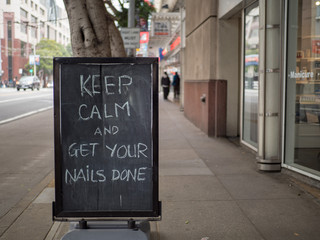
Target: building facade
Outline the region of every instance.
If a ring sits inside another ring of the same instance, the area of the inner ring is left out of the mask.
[[[43,38],[54,40],[59,43],[66,45],[70,42],[70,35],[67,15],[63,7],[58,5],[55,0],[4,0],[0,7],[0,22],[1,58],[0,70],[2,82],[12,83],[14,79],[19,77],[26,73],[24,69],[25,65],[29,63],[29,56],[34,54],[35,45]]]
[[[316,181],[320,181],[320,0],[233,0],[226,1],[218,0],[204,0],[198,1],[186,0],[185,5],[186,13],[185,54],[183,70],[184,82],[184,109],[186,117],[210,136],[225,136],[232,137],[239,136],[242,144],[256,152],[258,169],[268,171],[277,171],[284,169],[299,173]]]

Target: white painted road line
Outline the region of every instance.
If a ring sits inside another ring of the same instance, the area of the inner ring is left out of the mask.
[[[0,101],[0,105],[2,103],[12,102],[15,101],[24,100],[36,98],[51,96],[51,94],[47,94],[45,95],[36,96],[28,97],[23,97],[11,99],[5,100]]]
[[[15,116],[15,117],[0,121],[0,125],[6,123],[16,120],[32,115],[38,113],[48,110],[52,108],[53,108],[53,106],[49,106],[51,107],[48,107],[40,109],[33,111],[23,114],[19,115],[20,116]]]

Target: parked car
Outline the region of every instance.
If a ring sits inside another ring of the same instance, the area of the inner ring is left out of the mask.
[[[53,88],[54,84],[52,80],[51,82],[47,83],[47,88]]]
[[[25,90],[28,89],[34,90],[36,88],[38,90],[40,90],[40,80],[35,76],[23,76],[16,84],[17,90],[19,91],[21,89]]]

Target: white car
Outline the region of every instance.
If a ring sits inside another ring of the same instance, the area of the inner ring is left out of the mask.
[[[53,84],[54,86],[53,82],[49,82],[47,85],[48,88],[53,88]]]

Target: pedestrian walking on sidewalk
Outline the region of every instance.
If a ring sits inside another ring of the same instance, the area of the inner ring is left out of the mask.
[[[178,72],[176,72],[173,78],[172,87],[173,85],[174,91],[174,97],[175,99],[178,98],[178,97],[180,93],[180,78],[178,74]]]
[[[168,72],[164,72],[164,76],[161,79],[161,85],[163,89],[163,94],[164,100],[167,100],[169,94],[170,86],[171,82],[167,73]]]

